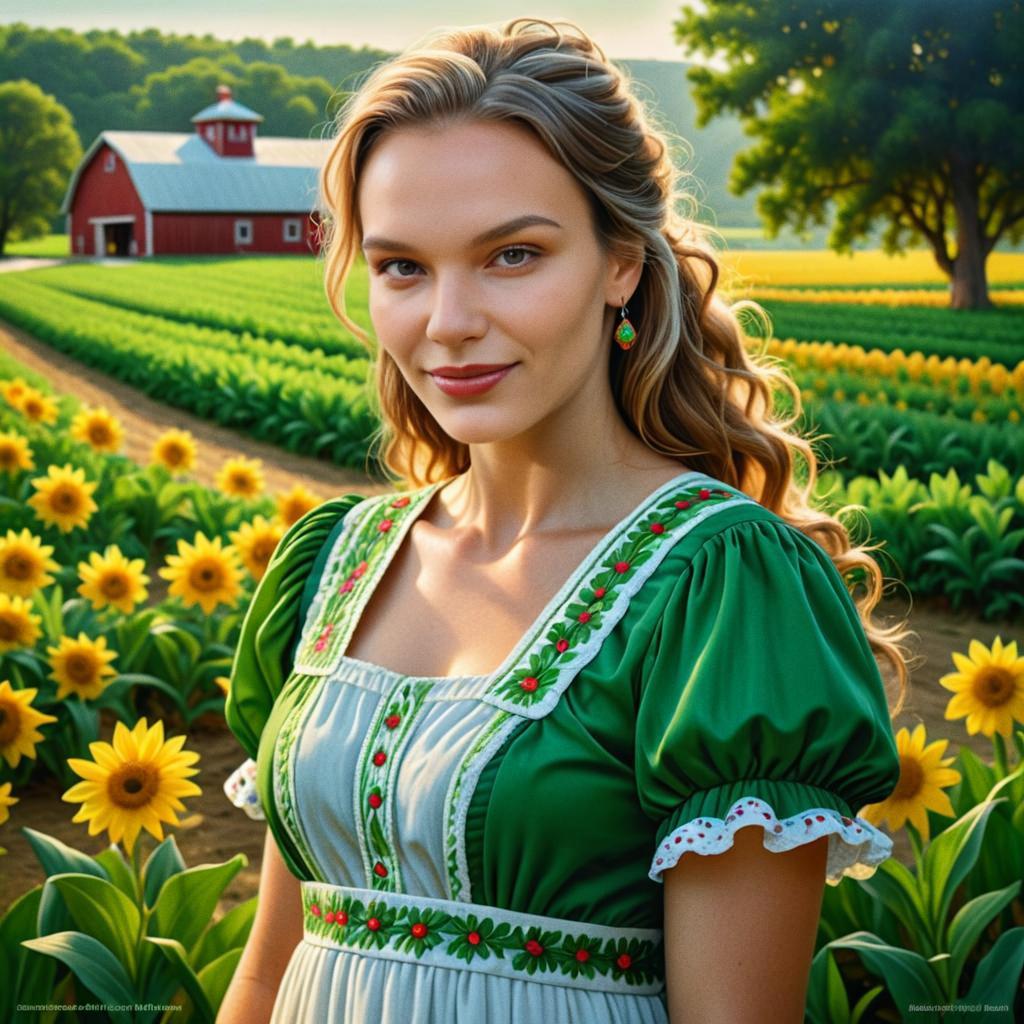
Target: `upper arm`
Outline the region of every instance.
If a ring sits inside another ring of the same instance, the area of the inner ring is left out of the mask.
[[[257,909],[248,941],[237,969],[241,975],[256,979],[276,990],[279,984],[293,952],[303,936],[303,925],[300,881],[290,871],[282,858],[269,827],[266,834],[259,886]]]
[[[772,852],[763,848],[764,829],[747,826],[736,831],[731,849],[717,856],[686,856],[664,873],[664,931],[667,997],[671,1024],[800,1024],[804,1019],[807,984],[824,889],[828,837],[782,852]]]

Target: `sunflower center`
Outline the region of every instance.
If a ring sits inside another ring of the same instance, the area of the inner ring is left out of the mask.
[[[33,560],[21,552],[16,552],[9,555],[3,563],[3,573],[9,578],[19,580],[26,580],[32,578],[34,567]]]
[[[158,792],[160,780],[159,772],[152,764],[136,761],[127,761],[109,775],[107,790],[111,801],[122,808],[135,809],[148,804]]]
[[[56,511],[61,512],[75,512],[79,507],[79,493],[77,489],[65,486],[59,486],[53,489],[50,500],[51,507]]]
[[[28,417],[34,419],[39,417],[42,412],[42,407],[35,399],[27,399],[23,406],[23,410]]]
[[[260,562],[267,562],[273,554],[277,543],[274,538],[268,537],[256,541],[252,548],[252,552],[255,559]]]
[[[7,642],[14,641],[19,635],[19,625],[16,621],[9,617],[0,615],[0,642]]]
[[[92,423],[88,429],[88,434],[93,444],[106,444],[110,442],[112,438],[111,432],[105,423]]]
[[[899,781],[892,795],[894,799],[910,800],[918,796],[924,781],[924,773],[919,760],[913,757],[900,756],[900,776]]]
[[[172,442],[167,442],[163,449],[163,455],[166,462],[176,465],[179,464],[184,460],[184,449],[176,443]]]
[[[1000,707],[1009,701],[1015,692],[1015,683],[1012,674],[1003,666],[989,665],[977,670],[973,680],[973,693],[977,700],[989,707]]]
[[[8,445],[0,446],[0,466],[7,468],[15,465],[17,461],[17,453],[13,446]]]
[[[85,684],[93,681],[96,673],[95,661],[93,657],[88,654],[82,652],[69,654],[65,663],[65,670],[68,677],[77,684]]]
[[[246,489],[252,486],[252,477],[243,471],[239,471],[232,474],[231,481],[233,486],[240,489]]]
[[[220,589],[223,583],[223,575],[221,566],[210,560],[196,562],[189,575],[190,583],[197,591],[214,591]]]
[[[0,704],[0,746],[7,746],[19,735],[20,717],[17,706],[11,703]]]
[[[106,597],[113,599],[122,597],[128,592],[128,585],[126,580],[122,574],[118,573],[112,573],[103,577],[100,588]]]

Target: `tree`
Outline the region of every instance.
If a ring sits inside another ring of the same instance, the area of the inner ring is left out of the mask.
[[[727,108],[740,114],[758,143],[738,156],[729,185],[737,195],[759,184],[772,186],[758,197],[758,207],[773,237],[786,222],[803,231],[810,218],[823,225],[829,200],[837,206],[829,245],[845,253],[878,222],[884,223],[883,247],[889,254],[925,243],[950,281],[953,308],[990,308],[985,267],[987,256],[1000,239],[1016,244],[1024,237],[1024,5],[1020,0],[906,0],[705,0],[705,11],[685,10],[675,26],[677,40],[696,51],[725,56],[727,70],[695,65],[687,74],[695,86],[700,127]]]
[[[8,235],[29,238],[45,233],[58,212],[70,175],[82,157],[82,148],[69,111],[34,83],[26,79],[0,83],[0,255],[4,250]]]

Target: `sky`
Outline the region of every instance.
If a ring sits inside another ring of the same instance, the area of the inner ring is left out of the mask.
[[[0,23],[19,21],[42,27],[66,27],[78,30],[114,28],[124,31],[153,27],[178,34],[207,34],[236,41],[248,36],[268,40],[287,35],[300,44],[310,39],[319,44],[348,43],[358,47],[364,44],[391,51],[400,50],[430,30],[444,26],[497,22],[523,16],[574,20],[614,59],[696,60],[705,64],[707,58],[688,53],[673,40],[672,24],[684,6],[699,5],[699,0],[491,0],[299,0],[172,0],[0,0]]]

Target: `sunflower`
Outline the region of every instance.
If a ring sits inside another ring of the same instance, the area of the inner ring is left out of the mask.
[[[64,534],[78,527],[85,528],[91,516],[98,508],[91,496],[98,485],[94,482],[86,482],[84,468],[73,469],[69,463],[62,468],[52,464],[49,468],[47,476],[34,478],[31,482],[38,492],[26,501],[33,507],[38,518],[47,525],[56,525]]]
[[[119,451],[124,435],[123,426],[104,406],[94,409],[83,409],[75,415],[70,428],[71,435],[76,439],[88,444],[96,451],[112,453]]]
[[[259,495],[264,490],[264,482],[261,459],[249,459],[243,456],[227,459],[216,477],[216,485],[224,493],[231,496],[251,498]]]
[[[9,808],[21,798],[11,797],[12,782],[7,782],[0,785],[0,824],[5,823],[9,817]]]
[[[18,403],[18,408],[26,418],[34,422],[52,424],[56,422],[58,414],[58,406],[53,399],[34,388],[26,387]]]
[[[193,435],[187,430],[172,428],[158,437],[151,450],[150,460],[165,467],[173,473],[182,473],[194,469],[196,458],[196,444]]]
[[[27,438],[11,430],[10,432],[0,432],[0,471],[4,471],[12,475],[20,471],[34,469],[35,465]]]
[[[41,623],[41,617],[32,613],[32,604],[30,600],[22,597],[0,592],[0,654],[20,648],[32,648],[41,634],[39,627]]]
[[[16,378],[0,381],[0,392],[7,404],[16,409],[19,409],[21,401],[29,387],[26,381],[20,377]]]
[[[35,729],[39,725],[57,721],[57,717],[37,711],[30,705],[38,691],[34,688],[14,690],[9,681],[0,681],[0,754],[11,768],[16,768],[22,756],[35,760],[35,745],[45,737]]]
[[[997,732],[1006,737],[1011,737],[1014,720],[1024,722],[1024,657],[1018,657],[1016,640],[1005,646],[997,635],[990,650],[979,640],[971,640],[968,657],[954,650],[952,658],[959,672],[948,674],[939,679],[940,685],[955,693],[946,707],[945,718],[951,720],[966,717],[966,727],[969,734],[981,733],[990,738]]]
[[[34,591],[53,582],[55,578],[49,573],[61,568],[50,556],[54,549],[52,545],[43,545],[38,537],[33,536],[25,527],[20,534],[9,528],[6,536],[0,540],[0,591],[24,597],[30,597]]]
[[[229,536],[239,553],[243,563],[256,580],[262,579],[268,564],[284,532],[284,527],[279,522],[268,520],[263,515],[257,515],[251,523],[244,523],[238,530],[230,532]]]
[[[100,636],[94,640],[82,631],[76,640],[66,635],[61,637],[59,645],[46,647],[52,670],[51,677],[58,683],[57,700],[74,693],[84,700],[98,697],[117,673],[108,663],[117,657],[117,652],[107,649],[105,636]]]
[[[88,821],[90,836],[107,829],[111,843],[123,841],[130,856],[140,830],[144,828],[159,841],[163,840],[162,824],[179,825],[177,811],[186,810],[180,798],[201,795],[200,787],[187,779],[200,771],[192,766],[199,760],[199,753],[181,750],[187,736],[181,735],[165,741],[162,720],[149,727],[146,718],[141,718],[131,730],[122,722],[116,722],[112,744],[100,741],[89,743],[93,760],[68,758],[68,766],[85,781],[76,783],[62,795],[63,801],[82,803],[72,822]]]
[[[209,615],[220,602],[233,607],[241,593],[240,580],[242,571],[236,550],[229,545],[222,547],[221,538],[208,539],[201,531],[196,533],[193,545],[182,539],[178,540],[178,553],[167,556],[167,566],[158,570],[160,576],[171,581],[168,593],[179,596],[187,606],[198,605]]]
[[[309,490],[301,483],[296,485],[288,492],[277,495],[276,501],[278,516],[285,528],[289,527],[306,513],[322,503],[322,499]]]
[[[955,758],[942,758],[948,744],[948,739],[937,740],[925,746],[926,734],[924,725],[919,723],[912,734],[904,727],[897,733],[896,742],[900,760],[900,777],[896,787],[884,802],[866,805],[858,814],[874,825],[879,825],[885,820],[893,831],[903,826],[909,818],[924,842],[929,838],[929,825],[926,811],[931,810],[941,815],[952,817],[955,813],[948,796],[943,790],[961,781],[961,773],[948,767]]]
[[[130,614],[136,606],[147,598],[146,584],[151,578],[144,573],[145,562],[142,558],[128,559],[116,545],[108,545],[103,555],[95,551],[90,553],[88,562],[83,561],[78,564],[78,571],[82,582],[77,589],[79,594],[91,601],[94,610],[99,610],[107,606],[114,606],[125,614]]]

